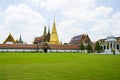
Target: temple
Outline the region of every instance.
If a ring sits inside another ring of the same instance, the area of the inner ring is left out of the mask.
[[[3,43],[4,44],[23,44],[22,38],[20,34],[20,36],[19,40],[15,40],[11,33],[10,32],[8,36]]]
[[[56,21],[54,19],[51,32],[50,34],[50,28],[45,26],[43,28],[43,34],[40,36],[34,38],[33,44],[28,44],[23,42],[21,34],[19,38],[15,40],[15,39],[11,33],[9,33],[8,37],[7,37],[3,43],[4,44],[0,44],[0,52],[46,52],[44,53],[51,52],[81,52],[80,46],[83,44],[84,48],[84,52],[87,52],[87,46],[90,45],[92,49],[92,52],[96,52],[95,46],[96,44],[96,42],[92,42],[88,34],[83,34],[77,35],[72,37],[69,43],[64,43],[63,45],[62,41],[59,41],[59,39],[56,25]],[[114,49],[114,51],[117,55],[118,54],[120,53],[120,37],[108,36],[107,38],[98,40],[97,42],[99,42],[100,46],[103,49],[100,52],[103,54],[112,54]]]
[[[69,43],[71,45],[80,45],[82,43],[85,45],[89,43],[91,43],[91,41],[88,35],[86,34],[82,34],[80,35],[74,36]]]
[[[12,35],[11,34],[10,32],[8,36],[3,43],[4,44],[15,44],[16,42]]]
[[[56,24],[54,19],[52,31],[51,35],[50,33],[50,29],[48,27],[48,31],[47,33],[47,29],[45,25],[44,28],[43,35],[40,37],[36,37],[34,40],[34,44],[42,43],[43,42],[47,42],[49,44],[59,44],[59,40],[56,28]]]
[[[44,42],[49,42],[50,40],[50,29],[48,29],[48,33],[47,34],[46,26],[44,26],[44,28],[43,35],[41,37],[37,37],[35,38],[33,43],[36,44],[38,44]]]

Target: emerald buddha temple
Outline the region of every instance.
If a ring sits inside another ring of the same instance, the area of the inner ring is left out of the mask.
[[[43,42],[47,42],[49,44],[59,44],[58,32],[57,34],[55,19],[53,23],[52,33],[50,35],[50,29],[48,27],[48,33],[47,30],[46,25],[44,28],[43,35],[40,37],[36,37],[34,40],[34,44],[42,43]]]

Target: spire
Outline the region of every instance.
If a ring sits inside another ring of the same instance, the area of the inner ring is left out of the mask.
[[[50,34],[50,28],[48,26],[48,34]]]
[[[20,33],[19,41],[17,43],[21,44],[20,43],[22,44],[23,43],[22,38]]]
[[[56,33],[57,32],[56,29],[56,23],[54,18],[53,26],[52,33]]]
[[[46,26],[44,26],[44,31],[43,35],[46,35],[47,34],[46,30]]]
[[[22,41],[21,34],[20,35],[19,41]]]
[[[55,20],[54,19],[53,25],[52,32],[50,36],[50,42],[48,43],[53,44],[59,44],[58,34],[57,33]]]

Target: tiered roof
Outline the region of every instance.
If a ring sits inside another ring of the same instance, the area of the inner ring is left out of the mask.
[[[88,35],[84,34],[80,34],[82,35],[74,36],[69,43],[70,44],[74,45],[78,45],[82,43],[84,44],[88,43],[92,42],[91,41]]]

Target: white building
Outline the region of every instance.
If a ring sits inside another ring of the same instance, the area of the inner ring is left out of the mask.
[[[113,53],[113,49],[114,50],[116,54],[120,53],[120,37],[115,37],[111,35],[112,36],[108,36],[108,37],[104,39],[100,39],[99,42],[102,48],[104,53],[107,54],[112,54]]]

